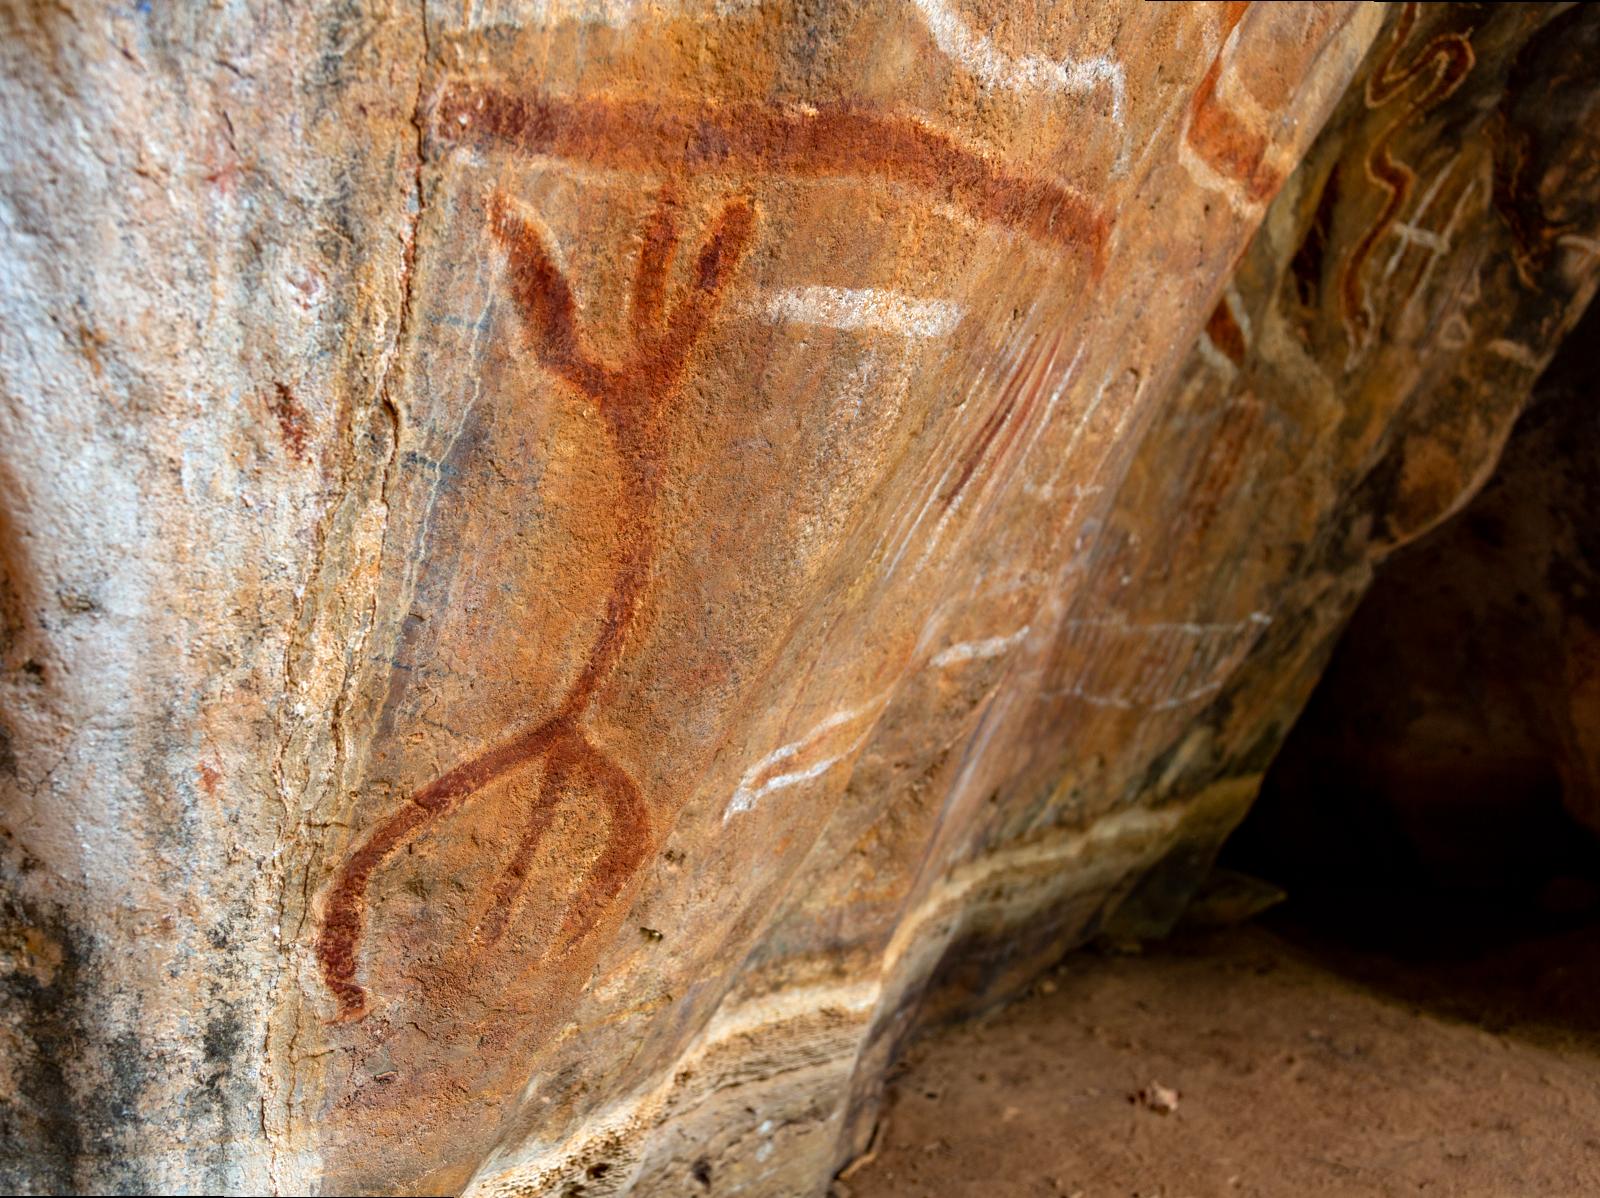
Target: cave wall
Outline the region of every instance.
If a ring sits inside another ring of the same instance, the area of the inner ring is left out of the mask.
[[[1592,305],[1539,382],[1487,486],[1443,526],[1384,562],[1341,638],[1308,706],[1275,761],[1240,846],[1256,863],[1330,899],[1363,886],[1393,893],[1434,891],[1507,909],[1545,908],[1551,915],[1578,914],[1600,901],[1600,706],[1596,702],[1600,636],[1600,547],[1594,520],[1600,487],[1600,309]]]
[[[1187,676],[1189,705],[1164,718],[1110,704],[1090,717],[1110,721],[1103,743],[1144,747],[1089,758],[1092,791],[1148,806],[1220,788],[1231,815],[1176,848],[1168,865],[1152,871],[1119,915],[1119,932],[1146,936],[1168,929],[1226,830],[1242,817],[1379,564],[1459,511],[1489,476],[1532,387],[1593,295],[1592,243],[1596,115],[1587,61],[1597,30],[1581,9],[1426,7],[1397,9],[1350,93],[1277,201],[1219,303],[1170,403],[1144,441],[1096,553],[1103,556],[1095,602],[1193,645],[1196,660],[1223,659],[1223,668]]]
[[[1529,388],[1596,285],[1595,16],[1559,6],[1118,5],[491,3],[91,8],[4,9],[0,462],[4,963],[0,1178],[17,1190],[813,1194],[869,1140],[883,1071],[914,1028],[994,1002],[1097,931],[1163,927],[1241,812],[1379,559],[1453,512],[1486,477]]]

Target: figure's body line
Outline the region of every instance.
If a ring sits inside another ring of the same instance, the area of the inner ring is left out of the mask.
[[[454,84],[445,89],[436,108],[436,135],[443,141],[509,145],[525,152],[669,176],[685,171],[737,168],[804,178],[881,177],[924,192],[943,194],[987,222],[1008,226],[1034,239],[1084,253],[1096,274],[1101,269],[1112,222],[1085,194],[1062,184],[1012,173],[948,135],[910,116],[890,116],[852,105],[778,107],[757,103],[707,103],[675,111],[653,101],[515,94],[495,87]]]
[[[550,824],[565,787],[580,770],[586,771],[604,795],[613,833],[590,873],[607,892],[606,901],[615,896],[651,845],[649,811],[634,778],[599,750],[576,724],[565,721],[544,751],[548,771],[538,802],[490,906],[474,933],[475,942],[491,947],[506,933],[511,915],[527,886],[529,865]],[[588,886],[582,889],[557,936],[559,951],[570,950],[594,922],[586,908]]]
[[[496,194],[489,203],[491,226],[507,247],[508,269],[534,352],[545,369],[568,382],[599,409],[621,463],[624,555],[614,574],[599,631],[580,672],[552,717],[455,767],[419,790],[349,855],[330,890],[315,948],[325,982],[335,997],[340,1022],[365,1014],[368,992],[357,980],[357,955],[365,931],[367,890],[373,875],[396,851],[437,820],[507,773],[545,754],[559,783],[581,767],[599,787],[611,821],[610,834],[557,934],[562,951],[573,948],[590,933],[649,853],[652,843],[650,811],[634,778],[590,742],[579,724],[596,690],[615,668],[637,615],[655,553],[655,511],[660,465],[665,455],[660,404],[678,384],[696,342],[719,304],[723,286],[749,241],[755,215],[748,201],[735,199],[724,206],[696,257],[690,291],[663,317],[663,284],[677,245],[671,195],[663,195],[634,280],[634,316],[640,324],[634,352],[620,369],[600,362],[587,352],[576,330],[576,306],[571,287],[549,253],[538,225]],[[498,941],[527,882],[528,866],[561,797],[541,795],[474,939]]]
[[[628,635],[635,621],[654,559],[653,536],[653,521],[646,520],[625,532],[630,538],[628,554],[607,597],[600,630],[585,659],[584,667],[569,689],[559,711],[567,718],[575,720],[585,712],[595,692],[614,669],[626,645]]]
[[[607,597],[607,621],[587,656],[585,669],[569,688],[557,712],[531,728],[462,762],[415,792],[404,807],[379,826],[345,863],[328,905],[318,949],[328,983],[340,1001],[340,1019],[351,1019],[365,1009],[366,988],[355,982],[357,950],[364,933],[365,892],[372,876],[390,857],[433,822],[457,809],[466,799],[514,771],[551,752],[558,741],[575,736],[595,753],[577,725],[595,690],[615,664],[636,609],[639,590],[653,554],[640,547]],[[492,943],[504,932],[504,917],[523,887],[519,881],[502,899],[498,887],[496,903],[479,928],[478,935]],[[548,823],[548,803],[537,804],[517,857],[531,857]]]

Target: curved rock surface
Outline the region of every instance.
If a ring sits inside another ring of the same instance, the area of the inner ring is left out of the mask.
[[[881,1077],[907,1033],[1005,996],[1077,942],[1164,928],[1244,807],[1379,558],[1456,510],[1487,475],[1530,386],[1596,286],[1599,18],[1561,6],[1189,5],[544,2],[93,7],[70,1],[4,10],[0,277],[0,768],[4,773],[0,1178],[13,1189],[526,1194],[815,1193],[870,1140]]]

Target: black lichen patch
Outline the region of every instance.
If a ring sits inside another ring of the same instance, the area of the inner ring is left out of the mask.
[[[15,1192],[147,1192],[151,1188],[138,1161],[116,1151],[118,1131],[137,1117],[140,1097],[148,1082],[142,1046],[132,1031],[108,1036],[94,997],[97,950],[87,932],[54,908],[26,899],[14,883],[18,873],[8,869],[0,877],[0,994],[4,1002],[3,1022],[12,1051],[13,1089],[0,1096],[0,1188]]]

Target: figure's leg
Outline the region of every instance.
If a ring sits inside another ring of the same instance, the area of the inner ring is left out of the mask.
[[[526,826],[504,877],[496,888],[493,902],[474,935],[475,942],[489,948],[504,936],[517,903],[528,884],[532,856],[548,830],[558,804],[571,798],[573,784],[586,781],[600,796],[610,825],[605,848],[591,867],[588,881],[575,897],[558,934],[556,949],[566,951],[585,938],[647,855],[651,845],[648,811],[640,790],[628,774],[590,744],[581,731],[568,724],[549,749],[541,797]]]
[[[598,925],[614,901],[653,848],[649,811],[639,787],[626,772],[579,734],[581,762],[602,796],[610,826],[605,849],[591,868],[589,880],[572,903],[560,932],[557,947],[562,952],[575,948]]]
[[[545,750],[562,723],[549,720],[452,769],[412,795],[402,807],[381,824],[347,857],[329,890],[315,949],[324,981],[338,1002],[337,1020],[355,1019],[366,1011],[367,990],[355,981],[360,944],[365,932],[367,892],[373,875],[384,862],[439,818],[459,807],[472,794]]]
[[[526,887],[533,854],[546,833],[558,806],[566,795],[573,771],[574,757],[567,741],[578,734],[569,726],[563,726],[547,750],[545,757],[545,771],[538,796],[508,866],[495,888],[490,907],[479,922],[472,937],[474,943],[483,947],[492,947],[502,938],[509,924],[512,912]]]
[[[365,925],[366,892],[372,875],[390,854],[412,838],[437,815],[409,801],[380,826],[346,859],[326,900],[324,918],[315,946],[323,978],[339,1006],[336,1018],[341,1021],[353,1018],[365,1012],[367,993],[355,980],[358,952]]]

